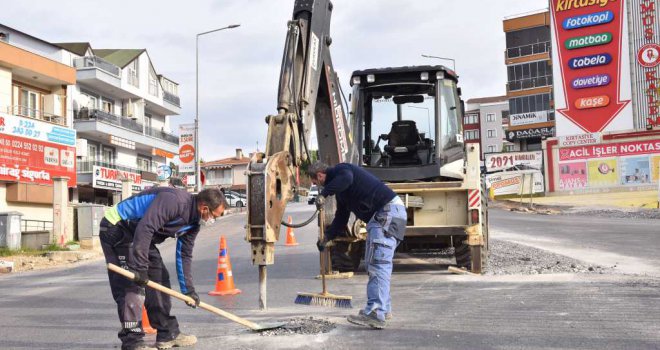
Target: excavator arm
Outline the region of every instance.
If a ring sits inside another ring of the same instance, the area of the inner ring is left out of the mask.
[[[278,93],[277,114],[267,116],[268,131],[265,153],[257,153],[252,158],[247,170],[248,214],[246,240],[250,242],[253,265],[259,265],[260,285],[260,308],[266,309],[266,266],[274,263],[275,243],[279,238],[280,227],[286,204],[292,199],[295,192],[295,172],[309,157],[309,142],[313,122],[315,126],[319,151],[319,159],[331,165],[343,162],[357,162],[357,149],[353,145],[344,108],[341,102],[341,88],[332,65],[329,48],[332,42],[329,30],[333,4],[328,0],[295,0],[292,20],[288,22],[288,28],[281,68]]]

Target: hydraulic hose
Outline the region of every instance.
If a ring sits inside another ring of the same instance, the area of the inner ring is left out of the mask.
[[[301,223],[297,224],[289,224],[286,222],[283,221],[280,223],[286,227],[295,228],[300,228],[305,226],[312,222],[316,217],[319,211],[318,212],[318,208],[312,215],[309,219]]]

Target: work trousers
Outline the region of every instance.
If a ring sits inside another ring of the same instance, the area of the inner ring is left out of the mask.
[[[142,326],[142,307],[145,306],[151,326],[157,330],[157,341],[168,341],[176,338],[180,333],[178,321],[174,316],[170,315],[171,305],[170,296],[150,288],[144,288],[116,273],[109,271],[108,275],[112,294],[117,306],[118,315],[123,329],[117,334],[122,343],[122,349],[131,349],[143,339],[144,333]],[[100,225],[100,239],[106,262],[114,264],[127,269],[133,244],[134,228],[122,220],[114,225],[104,218]],[[169,288],[170,284],[169,274],[163,262],[159,251],[153,243],[149,249],[149,260],[148,275],[150,280]]]
[[[398,196],[395,199],[376,212],[367,225],[367,236],[365,254],[365,263],[368,274],[367,295],[367,304],[364,310],[365,314],[370,314],[374,312],[379,320],[385,321],[385,314],[391,312],[391,303],[390,284],[393,265],[393,258],[395,250],[399,243],[399,239],[403,239],[407,217],[406,209]]]

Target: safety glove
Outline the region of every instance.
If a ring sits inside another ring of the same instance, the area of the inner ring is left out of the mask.
[[[198,307],[200,303],[200,299],[197,293],[193,290],[186,293],[184,294],[187,296],[193,299],[194,303],[192,303],[186,302],[187,305],[192,308],[196,308]]]

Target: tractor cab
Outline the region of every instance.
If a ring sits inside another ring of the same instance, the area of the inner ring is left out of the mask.
[[[463,107],[455,73],[442,66],[413,66],[394,68],[372,69],[353,72],[351,80],[353,91],[351,101],[352,105],[351,128],[355,141],[360,147],[361,165],[380,179],[390,182],[399,182],[429,180],[443,178],[461,179],[463,175],[464,150],[462,125]]]

